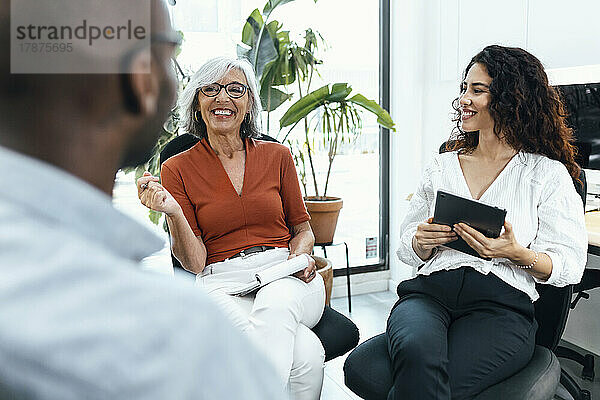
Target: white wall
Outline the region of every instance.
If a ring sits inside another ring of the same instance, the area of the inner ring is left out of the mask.
[[[474,0],[392,0],[391,50],[392,96],[391,114],[397,124],[399,134],[393,136],[391,141],[390,242],[391,279],[393,283],[413,276],[413,269],[396,260],[395,251],[398,246],[398,227],[405,214],[408,203],[405,199],[416,187],[424,164],[437,150],[439,146],[449,135],[452,126],[450,122],[451,102],[457,95],[462,71],[472,56],[488,44],[497,44],[523,47],[537,56],[548,69],[559,69],[561,79],[577,83],[579,75],[583,81],[600,81],[600,27],[589,16],[600,16],[600,2],[592,0],[506,0],[501,2]],[[573,312],[564,337],[574,343],[600,354],[600,312],[600,293],[592,293],[589,302]],[[582,322],[589,313],[595,313],[591,322]],[[567,80],[563,71],[571,72]],[[576,71],[588,71],[584,76]]]

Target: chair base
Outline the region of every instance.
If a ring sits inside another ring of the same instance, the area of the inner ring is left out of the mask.
[[[573,398],[575,400],[591,400],[591,394],[588,390],[582,389],[580,387],[574,379],[565,371],[561,369],[560,383],[567,391]]]
[[[595,363],[594,356],[590,353],[583,355],[577,351],[563,346],[558,346],[555,351],[556,355],[561,358],[566,358],[576,362],[583,366],[581,374],[581,378],[590,381],[594,381],[595,377],[594,367]]]

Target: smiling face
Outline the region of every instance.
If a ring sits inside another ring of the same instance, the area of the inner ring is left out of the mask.
[[[465,79],[461,86],[461,94],[459,100],[461,116],[462,128],[465,132],[481,131],[489,130],[493,131],[494,125],[494,121],[489,112],[489,107],[491,100],[491,96],[489,88],[492,80],[483,64],[475,63],[469,70]]]
[[[206,125],[209,134],[234,134],[239,135],[240,127],[250,107],[249,92],[247,91],[241,98],[231,98],[223,87],[216,97],[212,97],[206,96],[202,91],[198,90],[198,109],[201,113],[202,118]],[[216,82],[222,85],[226,85],[233,82],[237,82],[247,86],[247,81],[243,72],[236,69],[232,69],[221,79]]]

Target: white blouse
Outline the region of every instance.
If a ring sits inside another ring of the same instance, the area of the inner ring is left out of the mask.
[[[411,244],[418,225],[434,215],[436,193],[439,189],[472,199],[456,151],[438,154],[426,168],[421,182],[411,200],[408,212],[401,226],[401,245],[397,252],[399,259],[410,266],[422,266],[417,274],[428,275],[437,271],[454,269],[467,265],[486,275],[491,272],[510,285],[524,292],[535,302],[539,296],[535,288],[535,282],[559,286],[578,283],[581,279],[587,259],[587,235],[581,198],[576,191],[571,177],[562,163],[540,155],[521,152],[511,159],[504,169],[479,199],[479,202],[507,210],[506,220],[512,224],[516,241],[523,246],[548,255],[552,261],[552,273],[547,281],[541,281],[505,258],[495,258],[488,261],[443,246],[425,263],[418,257]]]

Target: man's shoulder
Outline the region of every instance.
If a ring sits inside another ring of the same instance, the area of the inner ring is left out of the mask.
[[[16,386],[35,390],[41,388],[30,371],[17,366],[44,364],[43,378],[52,381],[49,397],[74,398],[84,393],[92,397],[122,398],[126,392],[134,398],[144,398],[144,391],[152,392],[151,398],[184,398],[193,393],[222,393],[228,399],[236,393],[242,395],[241,390],[218,380],[224,369],[236,364],[246,369],[246,374],[263,377],[255,383],[247,382],[239,370],[233,371],[230,378],[241,380],[240,384],[256,394],[260,392],[258,382],[264,384],[268,371],[251,374],[254,352],[246,338],[234,329],[204,292],[183,278],[154,274],[142,271],[136,262],[120,256],[101,245],[31,218],[19,215],[10,221],[15,225],[10,235],[1,222],[3,248],[0,254],[0,301],[3,305],[0,315],[0,353],[12,355]],[[185,373],[191,370],[204,371],[192,379]],[[62,384],[68,376],[72,386]]]

